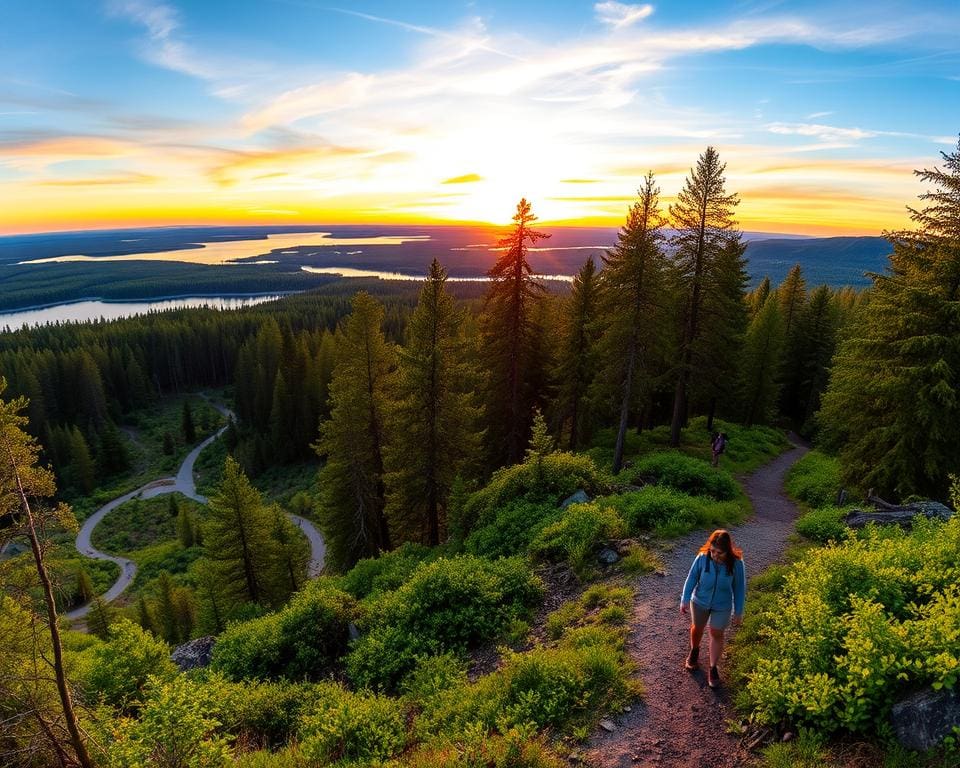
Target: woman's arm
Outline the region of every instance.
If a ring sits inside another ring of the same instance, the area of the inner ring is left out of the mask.
[[[682,609],[689,604],[694,589],[699,581],[703,562],[704,555],[699,554],[695,557],[687,576],[683,588],[680,604]]]

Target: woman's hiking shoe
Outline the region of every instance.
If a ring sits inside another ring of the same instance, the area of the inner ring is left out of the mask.
[[[720,679],[718,671],[716,666],[711,666],[708,671],[707,679],[707,683],[709,687],[714,689],[720,687]]]
[[[699,647],[691,649],[685,663],[685,668],[689,670],[696,670],[699,666],[698,662],[699,654]]]

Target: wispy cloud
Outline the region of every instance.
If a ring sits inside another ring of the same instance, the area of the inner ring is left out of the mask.
[[[482,181],[483,177],[475,173],[467,174],[446,179],[440,183],[444,184],[457,184],[472,183]]]
[[[594,4],[594,9],[600,22],[617,29],[625,28],[652,15],[654,9],[651,4],[633,5],[608,0]]]

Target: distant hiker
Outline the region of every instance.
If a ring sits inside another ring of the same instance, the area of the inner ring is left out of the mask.
[[[725,450],[727,439],[726,433],[721,432],[717,432],[713,438],[711,445],[712,451],[712,464],[715,468],[719,463],[719,457]]]
[[[681,615],[686,615],[691,608],[690,650],[684,666],[691,671],[698,668],[700,645],[704,630],[708,623],[710,628],[708,684],[712,689],[721,685],[717,667],[724,646],[724,633],[732,618],[735,625],[739,624],[743,617],[746,586],[745,568],[741,550],[734,546],[729,532],[719,528],[711,534],[696,556],[684,584],[680,605]]]

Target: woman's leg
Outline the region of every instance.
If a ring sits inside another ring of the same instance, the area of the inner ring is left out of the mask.
[[[724,629],[717,629],[710,626],[709,653],[709,663],[711,667],[716,667],[721,656],[724,644]]]

